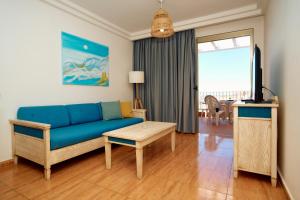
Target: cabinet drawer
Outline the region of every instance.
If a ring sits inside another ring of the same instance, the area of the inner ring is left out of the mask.
[[[256,118],[271,118],[272,116],[271,112],[271,108],[261,107],[239,107],[238,110],[238,117]]]

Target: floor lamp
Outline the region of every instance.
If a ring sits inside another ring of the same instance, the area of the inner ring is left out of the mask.
[[[143,109],[143,105],[141,99],[139,98],[138,89],[138,84],[143,83],[144,83],[144,72],[142,71],[133,71],[129,72],[129,82],[135,84],[136,89],[136,93],[134,101],[134,109]]]

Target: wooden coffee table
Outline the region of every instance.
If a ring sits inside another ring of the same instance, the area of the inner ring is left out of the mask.
[[[172,135],[171,136],[171,148],[173,153],[175,149],[175,133],[176,123],[157,122],[151,121],[147,121],[142,123],[130,126],[112,131],[104,133],[105,141],[106,168],[109,169],[111,168],[111,144],[113,143],[132,147],[136,148],[136,157],[137,177],[142,179],[143,169],[143,147],[151,143],[168,134]]]

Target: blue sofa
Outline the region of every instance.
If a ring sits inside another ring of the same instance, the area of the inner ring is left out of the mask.
[[[145,119],[145,110],[141,109],[132,110],[133,118],[123,118],[111,120],[103,120],[101,104],[99,103],[88,103],[86,104],[60,105],[48,106],[22,107],[18,109],[17,116],[17,120],[10,120],[12,128],[13,152],[15,163],[17,163],[18,156],[20,156],[33,161],[44,166],[45,170],[45,178],[50,179],[51,170],[50,172],[51,165],[76,156],[96,149],[104,146],[103,133],[113,130],[143,122]]]

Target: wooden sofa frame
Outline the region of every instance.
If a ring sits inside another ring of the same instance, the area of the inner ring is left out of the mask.
[[[44,173],[45,179],[49,180],[51,173],[51,166],[55,164],[99,148],[104,147],[104,137],[97,138],[80,143],[58,149],[54,150],[50,150],[50,131],[51,125],[47,124],[21,120],[9,120],[11,126],[12,144],[12,154],[15,165],[18,163],[18,158],[19,156],[27,159],[44,166]],[[14,131],[14,126],[17,125],[22,126],[43,130],[43,139],[34,137],[19,133]],[[137,117],[142,118],[146,121],[146,110],[142,109],[133,109],[132,113],[133,117]]]

